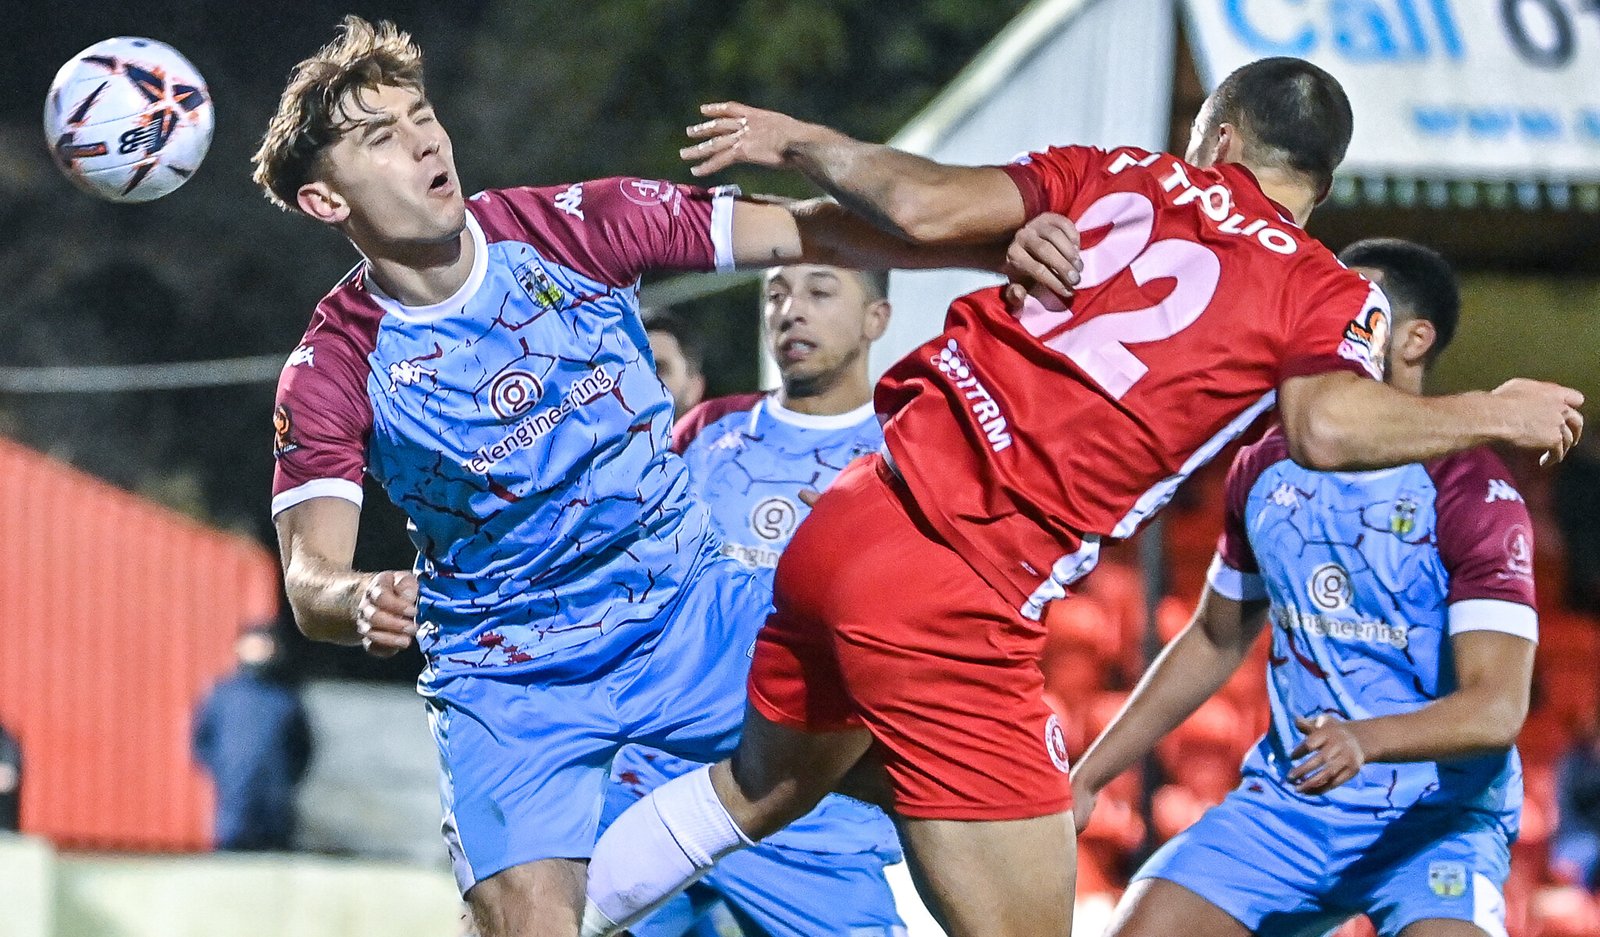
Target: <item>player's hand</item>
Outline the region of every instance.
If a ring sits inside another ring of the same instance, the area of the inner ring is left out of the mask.
[[[1350,723],[1331,715],[1323,714],[1314,718],[1296,717],[1295,725],[1305,736],[1291,755],[1292,759],[1306,759],[1289,771],[1287,778],[1304,795],[1319,795],[1338,787],[1355,777],[1366,763],[1365,752]]]
[[[1070,300],[1083,270],[1079,231],[1069,218],[1055,213],[1046,213],[1033,218],[1016,233],[1008,248],[1002,273],[1016,284],[1034,288],[1035,295],[1047,291],[1062,300]]]
[[[1584,419],[1578,409],[1584,404],[1584,395],[1578,391],[1553,383],[1523,379],[1514,379],[1503,384],[1491,393],[1506,406],[1509,423],[1503,441],[1517,447],[1542,453],[1540,464],[1552,464],[1561,461],[1582,435]]]
[[[398,571],[385,571],[371,575],[357,607],[356,628],[361,637],[362,646],[368,653],[381,658],[391,657],[411,644],[417,632],[418,579],[413,573]]]
[[[815,507],[821,496],[821,492],[815,489],[809,488],[804,488],[799,491],[798,496],[804,505],[809,508]]]
[[[680,149],[680,158],[694,164],[689,171],[695,176],[706,176],[737,164],[747,164],[781,169],[790,167],[790,146],[816,127],[781,113],[759,109],[735,102],[703,104],[699,111],[709,119],[687,128],[686,133],[692,139],[703,141]]]
[[[1072,782],[1072,802],[1073,820],[1076,831],[1080,835],[1084,833],[1089,824],[1096,805],[1099,792],[1078,781],[1075,777]]]

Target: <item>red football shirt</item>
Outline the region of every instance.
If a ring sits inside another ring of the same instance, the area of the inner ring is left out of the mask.
[[[1051,210],[1073,219],[1083,235],[1084,275],[1070,308],[1054,312],[1034,300],[1019,319],[1008,313],[997,287],[961,297],[950,306],[944,333],[890,368],[876,392],[889,452],[929,521],[981,576],[1032,618],[1094,565],[1100,537],[1125,538],[1167,501],[1180,482],[1273,404],[1277,385],[1287,378],[1341,369],[1379,378],[1388,336],[1388,304],[1381,292],[1295,225],[1287,212],[1267,198],[1249,170],[1232,163],[1202,170],[1168,154],[1066,146],[1032,154],[1005,168],[1022,193],[1029,218]]]

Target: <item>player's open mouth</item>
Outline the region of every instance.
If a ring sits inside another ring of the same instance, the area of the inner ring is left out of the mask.
[[[450,177],[447,172],[441,172],[434,176],[430,184],[429,189],[429,194],[448,194],[452,189]]]
[[[795,361],[802,360],[810,355],[817,348],[814,344],[808,341],[797,339],[792,339],[779,344],[779,358],[785,361]]]

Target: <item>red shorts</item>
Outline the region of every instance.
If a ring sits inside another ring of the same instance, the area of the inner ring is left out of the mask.
[[[775,611],[758,637],[750,680],[750,701],[767,720],[803,731],[824,732],[865,726],[874,736],[888,772],[897,811],[912,818],[968,820],[1020,819],[1061,812],[1071,803],[1064,735],[1043,694],[1044,626],[1020,616],[920,519],[903,484],[876,455],[852,463],[829,487],[782,555],[776,576]]]

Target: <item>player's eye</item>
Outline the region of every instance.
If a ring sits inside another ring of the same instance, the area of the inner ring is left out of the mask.
[[[787,294],[779,293],[769,293],[766,298],[768,305],[778,305],[788,298]]]
[[[383,131],[368,140],[370,145],[377,146],[383,145],[393,139],[394,135],[391,131]]]

